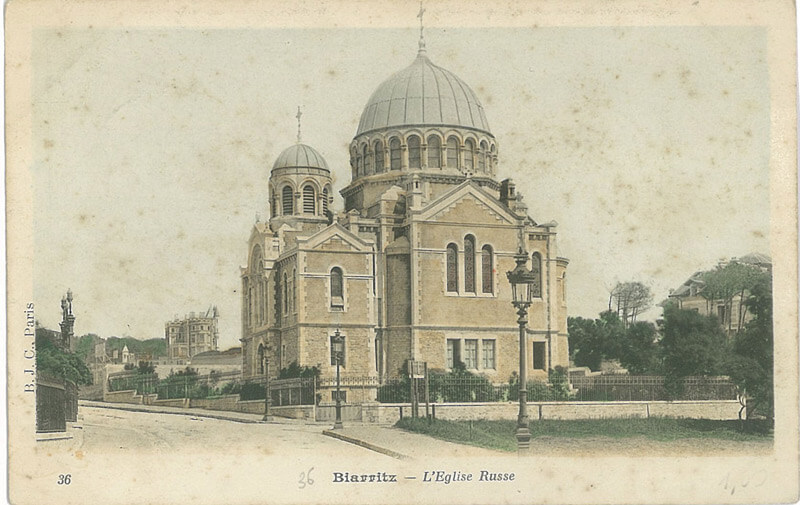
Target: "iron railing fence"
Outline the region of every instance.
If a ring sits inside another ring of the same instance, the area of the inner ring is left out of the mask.
[[[556,384],[529,380],[527,387],[528,401],[648,401],[671,400],[736,400],[738,390],[728,377],[688,377],[669,385],[662,376],[613,375],[594,376],[572,376],[569,383]],[[265,376],[256,376],[242,380],[237,372],[230,373],[203,375],[175,375],[159,380],[157,375],[128,375],[109,378],[109,391],[134,390],[139,394],[158,394],[158,399],[199,398],[229,394],[238,394],[241,400],[263,400],[265,396]],[[496,384],[481,376],[430,373],[427,382],[427,397],[431,403],[505,402],[518,400],[518,385],[511,383]],[[377,401],[381,403],[409,403],[412,397],[412,380],[408,377],[393,377],[381,379],[374,376],[346,376],[339,379],[347,404]],[[335,400],[336,378],[270,379],[270,392],[273,406],[298,405],[311,405]],[[425,380],[414,379],[417,401],[424,402],[426,398]]]
[[[586,377],[572,377],[571,382],[574,392],[571,399],[579,401],[646,401],[683,400],[736,400],[738,391],[735,384],[727,377],[686,377],[670,385],[663,376],[611,375],[602,375]]]
[[[64,412],[65,420],[71,422],[77,422],[78,406],[78,386],[73,382],[65,379],[64,384]]]
[[[312,405],[318,402],[316,396],[317,386],[315,377],[305,378],[270,379],[271,406]],[[264,400],[266,378],[262,376],[255,376],[242,381],[239,385],[238,392],[242,401],[251,400]]]
[[[659,376],[613,375],[615,376],[573,377],[571,382],[551,383],[540,381],[529,381],[527,385],[527,401],[629,401],[684,400],[736,400],[738,388],[726,377],[687,377],[670,386],[664,383],[666,378]],[[518,384],[506,383],[496,384],[481,376],[468,376],[445,374],[429,374],[427,396],[432,403],[492,402],[518,401]],[[412,383],[409,377],[397,377],[387,378],[382,381],[375,377],[349,376],[341,379],[341,387],[349,391],[359,388],[366,394],[374,394],[369,400],[385,403],[406,403],[412,400]],[[425,402],[425,380],[417,379],[414,384],[418,401]],[[335,379],[324,379],[319,382],[321,387],[335,387]]]
[[[200,398],[206,398],[210,396],[216,396],[228,393],[232,383],[237,381],[240,376],[240,372],[223,372],[204,375],[188,374],[180,374],[172,375],[159,379],[158,374],[131,374],[108,377],[108,385],[109,391],[135,390],[137,394],[157,394],[159,399]]]
[[[36,432],[62,432],[66,430],[66,423],[67,419],[66,414],[67,395],[65,393],[65,381],[59,378],[49,377],[39,372],[36,378]]]

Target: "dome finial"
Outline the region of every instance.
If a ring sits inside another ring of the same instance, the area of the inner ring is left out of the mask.
[[[424,29],[423,21],[423,17],[425,10],[423,6],[423,0],[420,0],[420,8],[419,12],[417,16],[420,20],[420,31],[419,48],[418,55],[425,54],[426,50],[423,31]]]
[[[298,125],[297,138],[297,144],[301,143],[301,119],[302,113],[299,105],[298,107],[296,116]]]

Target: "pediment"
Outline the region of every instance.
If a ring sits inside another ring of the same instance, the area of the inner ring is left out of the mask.
[[[469,182],[465,182],[453,191],[442,196],[420,212],[418,219],[428,221],[462,223],[491,224],[504,224],[513,225],[517,224],[517,217],[501,204],[497,200]]]
[[[349,251],[370,252],[373,250],[371,241],[366,241],[351,232],[337,223],[327,227],[313,235],[303,240],[298,240],[298,244],[301,249],[312,250]]]

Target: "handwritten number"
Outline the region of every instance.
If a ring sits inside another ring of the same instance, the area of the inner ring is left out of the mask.
[[[60,485],[69,485],[71,482],[71,474],[61,474],[58,476],[58,480],[57,484]]]
[[[301,472],[299,482],[299,486],[298,484],[299,489],[303,489],[307,486],[310,486],[314,484],[314,480],[311,477],[311,473],[315,467],[311,467],[307,472]]]
[[[719,482],[723,489],[730,492],[731,495],[734,495],[737,488],[746,488],[751,484],[755,487],[759,487],[763,485],[767,478],[767,473],[763,470],[759,470],[754,473],[750,472],[742,474],[732,479],[729,471]]]

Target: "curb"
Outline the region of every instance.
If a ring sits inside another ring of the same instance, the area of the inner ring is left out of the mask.
[[[192,411],[186,412],[181,412],[154,410],[134,407],[132,406],[105,405],[91,404],[84,404],[85,407],[103,408],[129,411],[136,412],[153,413],[179,415],[208,418],[250,424],[267,424],[260,420],[241,418],[203,412],[196,412]]]
[[[387,449],[356,438],[352,437],[330,430],[323,430],[322,434],[334,438],[357,445],[376,452],[401,460],[407,460],[411,459],[409,456]]]

